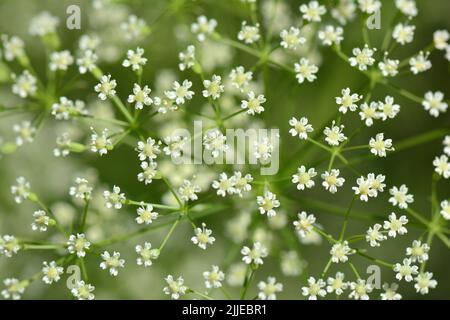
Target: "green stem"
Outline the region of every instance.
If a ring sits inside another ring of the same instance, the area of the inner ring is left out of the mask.
[[[353,196],[349,206],[347,210],[344,218],[344,222],[340,233],[339,242],[342,242],[343,238],[344,240],[345,232],[347,227],[348,221],[349,216],[352,208],[357,196]]]
[[[251,274],[247,277],[245,279],[242,290],[241,289],[240,299],[243,300],[244,300],[249,287],[252,280],[254,276],[255,271],[249,264],[250,273]]]
[[[178,218],[175,221],[170,229],[168,233],[165,237],[162,243],[159,248],[159,251],[162,251],[167,242],[171,236],[173,232],[183,216],[180,214]]]

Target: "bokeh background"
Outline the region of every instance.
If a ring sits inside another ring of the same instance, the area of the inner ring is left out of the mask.
[[[141,46],[149,59],[142,79],[156,92],[161,92],[168,87],[173,79],[190,78],[194,83],[195,98],[185,108],[208,112],[209,108],[200,94],[201,83],[193,73],[178,72],[178,52],[195,42],[207,74],[217,73],[225,77],[234,66],[243,65],[249,68],[256,62],[254,57],[211,41],[198,46],[189,30],[190,25],[201,13],[217,20],[219,33],[234,39],[244,18],[249,20],[249,11],[238,1],[197,0],[140,0],[116,1],[94,11],[91,1],[41,0],[0,0],[0,33],[19,36],[25,40],[27,52],[38,73],[45,74],[45,52],[39,40],[28,35],[29,20],[44,9],[61,18],[59,33],[63,47],[75,53],[80,35],[96,32],[102,39],[100,66],[118,81],[118,92],[124,100],[132,88],[134,73],[120,66],[126,50]],[[96,285],[96,298],[144,299],[167,298],[162,294],[166,274],[183,275],[187,284],[200,291],[203,287],[202,272],[217,264],[226,267],[240,260],[239,247],[227,235],[227,222],[246,211],[254,220],[244,243],[261,236],[270,243],[272,255],[258,272],[249,296],[256,295],[256,282],[274,274],[286,289],[277,297],[285,299],[301,299],[300,289],[307,273],[317,277],[328,260],[329,245],[325,242],[306,245],[296,241],[295,247],[307,263],[307,272],[297,277],[285,277],[280,273],[279,252],[289,248],[282,234],[294,235],[292,221],[298,211],[305,210],[315,213],[319,223],[330,233],[337,235],[342,223],[342,212],[351,198],[351,187],[357,177],[343,167],[343,174],[347,179],[345,186],[334,197],[319,187],[301,193],[288,181],[274,185],[275,192],[285,194],[282,207],[290,222],[281,231],[271,228],[264,217],[259,217],[253,199],[243,201],[218,198],[210,190],[200,196],[217,205],[217,211],[204,219],[214,231],[217,241],[209,250],[200,250],[191,243],[192,227],[186,222],[179,227],[154,265],[145,269],[136,265],[134,246],[148,240],[156,246],[168,231],[167,226],[107,249],[120,251],[127,262],[116,279],[99,268],[99,255],[88,255],[87,262],[90,283]],[[165,185],[159,180],[147,187],[138,182],[136,176],[140,169],[135,150],[124,144],[103,158],[91,153],[75,154],[63,159],[54,157],[52,151],[57,133],[69,131],[82,142],[88,139],[89,123],[64,123],[48,120],[33,144],[28,144],[0,160],[0,234],[12,234],[20,238],[64,242],[56,233],[40,234],[31,232],[32,212],[37,209],[32,203],[15,204],[9,190],[16,177],[23,175],[32,183],[32,188],[68,225],[81,214],[81,207],[69,199],[68,190],[76,176],[84,176],[94,183],[97,194],[118,184],[130,199],[160,202],[168,195]],[[285,177],[295,172],[297,166],[316,162],[326,155],[319,150],[304,148],[307,143],[288,137],[288,120],[293,116],[307,116],[315,128],[319,128],[336,113],[335,98],[345,86],[364,94],[368,79],[338,58],[330,49],[312,46],[307,52],[300,52],[299,56],[307,55],[320,65],[317,82],[299,85],[292,75],[280,70],[265,68],[254,74],[267,99],[266,112],[250,121],[247,116],[237,117],[232,125],[281,128],[281,156],[279,177]],[[438,137],[432,141],[388,155],[387,159],[367,158],[355,164],[359,171],[381,173],[387,176],[388,187],[406,184],[415,197],[414,208],[429,218],[432,166],[432,160],[442,152],[442,139]],[[438,129],[450,131],[450,117],[448,113],[435,120],[420,106],[382,87],[376,87],[371,99],[384,100],[385,95],[393,95],[402,108],[396,119],[378,123],[372,128],[364,128],[354,139],[352,146],[365,143],[378,132],[383,132],[395,142]],[[433,31],[440,29],[450,30],[450,3],[446,0],[418,0],[419,15],[411,22],[417,26],[414,43],[395,50],[394,57],[402,59],[410,56],[431,43]],[[101,196],[97,196],[88,220],[88,237],[95,241],[137,229],[134,210],[109,211],[103,208]],[[407,75],[394,79],[395,84],[422,97],[427,90],[440,91],[450,97],[449,65],[441,52],[434,52],[431,57],[433,69],[418,76]],[[56,260],[57,252],[37,251],[22,251],[11,259],[0,257],[0,278],[13,277],[24,279],[39,271],[43,261]],[[382,221],[394,209],[388,202],[388,192],[384,192],[377,199],[355,205],[347,234],[362,234],[375,220]],[[450,299],[449,251],[437,238],[433,243],[427,270],[432,272],[439,283],[437,288],[422,298]],[[95,81],[88,75],[72,81],[68,98],[85,100],[91,113],[110,118],[115,110],[106,103],[99,103],[93,88]],[[368,253],[390,262],[399,262],[405,254],[405,248],[424,231],[412,223],[406,236],[385,241],[381,248],[369,249]],[[206,189],[210,180],[225,168],[219,167],[174,167],[169,163],[161,163],[173,182],[181,181],[182,177],[196,174]],[[137,43],[127,43],[118,25],[134,13],[152,26],[151,34]],[[27,289],[24,298],[57,299],[71,298],[64,279],[49,287],[38,280]],[[162,134],[178,127],[192,128],[190,113],[178,112],[149,121],[148,125]],[[274,21],[277,30],[298,22],[300,0],[281,1]],[[353,47],[362,47],[363,43],[359,18],[345,26],[343,51],[349,54]],[[369,31],[372,43],[379,45],[395,12],[393,1],[383,1],[382,29]],[[13,107],[25,103],[12,95],[3,67],[0,71],[0,104],[5,107]],[[0,135],[6,140],[13,140],[12,125],[24,119],[32,119],[32,114],[0,116]],[[80,5],[82,14],[82,30],[65,29],[66,7],[73,4]],[[231,113],[239,108],[240,97],[229,95],[222,99],[221,105]],[[361,126],[361,121],[355,113],[344,117],[347,134]],[[260,21],[274,13],[271,0],[261,0]],[[402,282],[400,288],[404,298],[417,298],[412,285]],[[438,191],[440,201],[449,196],[449,181],[440,181]],[[382,267],[382,282],[394,282],[394,272]],[[355,256],[355,264],[362,274],[370,262]],[[352,279],[350,268],[333,266],[330,275],[341,269]],[[66,80],[72,79],[78,71],[73,66],[66,76]],[[275,51],[276,58],[290,62],[294,60]],[[229,288],[236,298],[239,288]],[[365,154],[356,152],[350,158]],[[219,291],[213,297],[222,297]]]

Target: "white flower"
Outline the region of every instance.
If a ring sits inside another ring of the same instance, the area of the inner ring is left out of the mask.
[[[358,0],[359,8],[362,12],[364,12],[368,14],[372,14],[381,9],[381,2],[377,0]]]
[[[280,36],[282,40],[280,44],[284,48],[288,49],[295,50],[306,42],[306,39],[300,35],[300,29],[295,27],[290,27],[288,31],[285,29],[281,31]]]
[[[252,80],[253,74],[251,71],[245,71],[243,65],[231,70],[229,77],[232,85],[241,91],[242,91],[248,86],[250,81]]]
[[[5,289],[1,291],[1,293],[4,299],[20,300],[21,296],[24,292],[26,287],[26,282],[20,282],[18,279],[14,278],[8,278],[3,281],[3,283],[6,287]]]
[[[148,31],[148,28],[144,20],[138,18],[134,15],[130,15],[128,19],[128,21],[124,22],[120,26],[126,39],[129,40],[134,40],[140,38],[145,35]]]
[[[360,200],[363,201],[367,202],[370,196],[371,197],[375,197],[377,196],[377,192],[376,190],[372,188],[372,180],[368,178],[366,180],[366,178],[362,176],[357,179],[357,185],[359,185],[351,188],[355,191],[355,195],[359,195]]]
[[[72,142],[67,132],[64,132],[64,133],[56,138],[56,146],[53,150],[53,153],[55,157],[65,157],[69,155],[70,153],[70,146]]]
[[[241,253],[243,256],[242,261],[247,264],[251,264],[252,263],[256,265],[262,265],[263,263],[263,258],[267,257],[268,253],[267,249],[259,242],[254,242],[252,249],[248,248],[250,247],[245,246],[241,249]]]
[[[121,209],[123,204],[126,200],[125,194],[120,192],[121,191],[120,187],[116,186],[113,186],[113,188],[112,192],[106,190],[103,192],[103,196],[105,200],[105,207],[109,209],[112,208],[117,209]]]
[[[308,59],[304,58],[301,58],[300,62],[294,64],[294,68],[296,73],[296,77],[298,81],[301,85],[305,80],[312,82],[317,79],[317,76],[315,75],[318,71],[319,70],[317,66],[311,63]]]
[[[334,120],[333,120],[331,128],[327,126],[324,130],[324,135],[326,136],[325,141],[331,146],[337,146],[342,142],[346,140],[347,140],[347,138],[342,131],[346,127],[343,125],[336,125]]]
[[[256,95],[253,91],[249,91],[247,95],[247,100],[242,100],[241,103],[241,108],[244,109],[248,109],[246,114],[252,115],[259,114],[264,111],[264,107],[261,105],[266,102],[265,96],[261,94],[257,96]]]
[[[195,34],[197,34],[197,39],[202,42],[206,39],[206,36],[208,36],[215,32],[214,31],[217,25],[217,20],[213,19],[208,20],[205,16],[202,15],[197,18],[197,22],[192,24],[191,27],[191,31]]]
[[[348,288],[348,282],[344,282],[345,275],[341,272],[337,272],[335,278],[331,277],[330,276],[327,280],[328,287],[327,285],[326,289],[328,293],[333,293],[333,292],[338,296],[340,296],[343,292],[345,290]]]
[[[135,109],[139,109],[142,110],[144,106],[148,106],[152,104],[153,100],[149,97],[151,90],[147,85],[142,88],[141,87],[141,86],[135,83],[133,89],[133,94],[128,96],[128,103],[135,103]]]
[[[226,280],[229,285],[235,287],[241,287],[244,282],[245,276],[246,278],[247,268],[246,264],[239,262],[231,265],[228,271]]]
[[[398,289],[398,284],[394,283],[393,282],[390,286],[388,283],[384,283],[382,287],[385,292],[380,294],[381,300],[401,300],[402,298],[401,294],[400,294],[396,292]]]
[[[378,102],[378,111],[379,109],[378,117],[379,117],[384,121],[388,119],[392,119],[396,117],[396,116],[400,111],[400,107],[399,105],[394,103],[394,98],[390,96],[386,96],[385,100],[383,103],[382,101]]]
[[[363,96],[356,93],[352,94],[349,88],[347,88],[342,90],[342,95],[341,97],[337,97],[335,98],[336,102],[340,107],[339,108],[339,112],[346,114],[348,110],[352,111],[356,111],[358,107],[357,102],[363,98]]]
[[[274,208],[278,208],[280,205],[280,201],[276,199],[276,194],[273,193],[269,191],[265,191],[264,195],[262,196],[257,196],[257,203],[260,214],[267,214],[268,218],[273,217],[276,215],[276,210],[275,212]]]
[[[304,211],[300,212],[302,213],[298,213],[298,220],[293,222],[293,224],[299,236],[303,238],[307,236],[313,229],[316,218],[313,214],[309,214],[309,215]]]
[[[344,38],[343,35],[343,29],[340,27],[335,27],[331,25],[327,25],[324,29],[319,31],[318,35],[319,39],[323,42],[321,43],[326,46],[339,45]]]
[[[337,192],[337,188],[342,186],[344,184],[345,180],[343,177],[339,177],[340,171],[339,169],[332,169],[331,171],[327,171],[321,175],[321,177],[324,181],[322,182],[322,186],[331,193],[333,194]]]
[[[204,97],[210,97],[214,100],[220,98],[221,93],[225,92],[224,91],[224,87],[221,82],[221,77],[216,75],[213,75],[212,80],[205,80],[204,79],[203,84],[205,88],[202,93]]]
[[[208,244],[211,245],[215,242],[215,237],[211,236],[212,232],[212,230],[206,228],[206,224],[202,222],[202,228],[195,228],[194,232],[195,234],[196,235],[191,238],[191,241],[199,247],[204,250],[206,249]]]
[[[260,290],[258,294],[258,298],[261,300],[276,300],[276,293],[280,292],[283,290],[283,286],[281,283],[277,283],[275,277],[268,277],[266,282],[261,280],[258,284],[258,289]]]
[[[433,289],[437,286],[437,281],[433,279],[432,280],[433,274],[434,273],[428,272],[423,272],[425,273],[421,273],[414,279],[416,283],[414,286],[417,292],[423,295],[428,294],[430,288]]]
[[[367,103],[363,103],[360,107],[360,111],[359,114],[361,118],[362,121],[365,121],[365,124],[368,128],[372,126],[374,121],[375,120],[380,118],[380,114],[376,111],[379,109],[379,103],[377,102],[371,102],[369,106]]]
[[[430,91],[425,94],[425,98],[422,104],[426,111],[429,111],[430,115],[437,117],[442,113],[440,112],[445,113],[448,107],[447,103],[443,101],[444,99],[444,95],[442,92],[438,91],[434,93]]]
[[[116,92],[115,88],[116,88],[117,84],[116,80],[112,79],[111,81],[111,76],[110,74],[108,75],[103,75],[100,80],[100,83],[95,86],[95,91],[99,93],[98,95],[101,100],[105,100],[108,98],[106,97],[111,97],[115,96]]]
[[[147,242],[145,242],[143,246],[139,245],[136,246],[135,249],[136,252],[139,256],[136,261],[137,265],[147,267],[151,266],[153,262],[152,260],[156,260],[159,257],[160,251],[159,249],[152,249],[151,243]]]
[[[127,68],[131,66],[133,71],[137,71],[139,70],[147,63],[148,59],[142,56],[144,53],[144,49],[143,49],[139,47],[135,50],[137,51],[132,50],[128,50],[127,53],[127,57],[128,58],[123,61],[122,66]]]
[[[416,74],[427,71],[427,70],[431,69],[432,65],[431,60],[430,62],[429,57],[430,53],[428,52],[425,53],[421,51],[417,56],[413,57],[409,60],[410,68],[411,72],[416,75]]]
[[[444,201],[442,201],[440,205],[442,210],[440,212],[442,216],[443,216],[445,220],[450,220],[450,202],[446,200]]]
[[[347,241],[345,241],[341,243],[337,243],[333,245],[330,251],[331,259],[332,262],[337,263],[342,262],[344,263],[348,261],[348,255],[350,255],[354,253],[354,249],[353,251],[349,246]]]
[[[100,268],[104,270],[109,268],[109,272],[111,276],[117,276],[118,274],[118,269],[120,268],[124,268],[125,261],[124,259],[120,259],[120,253],[115,251],[114,251],[112,255],[107,251],[104,251],[101,255],[101,256],[104,261],[100,263]]]
[[[193,91],[189,90],[192,86],[192,82],[188,80],[184,80],[181,85],[178,81],[174,81],[172,87],[173,91],[166,91],[165,93],[166,97],[170,99],[175,101],[177,105],[181,105],[185,103],[187,99],[188,100],[191,100],[194,94],[195,94]]]
[[[367,177],[368,179],[371,183],[371,187],[374,191],[375,195],[373,196],[376,197],[378,196],[378,192],[384,192],[384,188],[386,187],[386,183],[385,185],[384,182],[386,178],[384,175],[380,174],[378,174],[375,178],[375,174],[373,173],[369,173]]]
[[[33,213],[34,222],[31,225],[33,231],[35,231],[40,230],[38,231],[43,232],[47,231],[50,221],[50,219],[46,212],[42,210],[38,210]]]
[[[257,159],[259,159],[261,164],[266,164],[270,160],[272,156],[272,152],[274,151],[274,145],[271,140],[267,137],[263,137],[262,139],[255,140],[253,143],[253,151],[254,149],[253,156]]]
[[[387,56],[387,52],[383,61],[379,62],[378,66],[381,72],[384,77],[394,77],[398,74],[398,70],[400,62],[399,60],[388,59]]]
[[[299,9],[302,14],[303,12],[303,19],[304,19],[311,22],[320,22],[321,20],[321,16],[325,14],[326,10],[325,6],[321,5],[320,6],[318,1],[311,1],[307,4],[309,5],[303,4],[301,5]]]
[[[430,250],[430,246],[428,244],[424,243],[423,243],[419,240],[414,240],[411,246],[406,249],[406,254],[408,257],[409,255],[412,262],[417,262],[421,263],[428,260],[429,259],[428,252]]]
[[[397,234],[402,235],[407,233],[407,228],[403,226],[408,223],[408,220],[406,216],[400,216],[397,220],[396,214],[392,212],[389,216],[389,221],[384,221],[383,229],[388,230],[388,235],[395,238]]]
[[[234,183],[234,193],[238,194],[241,198],[244,192],[249,192],[252,188],[250,183],[253,181],[253,177],[249,174],[246,174],[244,177],[241,172],[237,171],[233,173],[235,174],[231,177],[233,179]]]
[[[13,185],[10,189],[16,203],[20,204],[24,200],[28,199],[28,198],[30,194],[31,185],[30,184],[25,178],[21,176],[16,179],[17,185]]]
[[[414,199],[413,195],[409,194],[408,193],[408,188],[403,184],[398,188],[394,186],[394,187],[389,190],[389,193],[393,196],[389,198],[389,202],[392,203],[393,206],[397,206],[402,209],[407,209],[409,203],[413,203]]]
[[[356,6],[353,0],[339,0],[333,7],[331,13],[334,19],[335,18],[340,24],[344,25],[349,21],[353,20],[355,16]]]
[[[287,251],[281,252],[281,260],[280,265],[282,273],[286,276],[298,276],[302,273],[304,265],[304,262],[300,260],[300,259],[296,251],[292,250],[291,251]]]
[[[163,290],[164,293],[171,296],[171,299],[176,300],[180,298],[180,296],[184,295],[188,289],[187,287],[182,284],[184,284],[184,280],[181,276],[176,280],[175,281],[172,275],[168,275],[165,279],[165,280],[168,285],[169,286],[164,287]]]
[[[60,280],[60,276],[64,273],[64,268],[60,266],[58,266],[56,262],[52,261],[49,263],[45,261],[43,262],[42,275],[43,273],[42,281],[47,284],[51,284]]]
[[[450,177],[450,165],[448,157],[445,155],[441,155],[440,157],[436,157],[433,161],[433,165],[435,166],[435,172],[447,179]]]
[[[186,179],[184,179],[182,184],[179,188],[178,191],[182,200],[187,202],[188,201],[194,201],[198,199],[197,193],[201,192],[201,187]]]
[[[24,47],[24,43],[22,39],[13,35],[10,39],[7,35],[3,35],[2,34],[1,39],[3,43],[4,54],[5,60],[9,61],[13,61],[15,59],[21,57],[25,55]]]
[[[151,160],[156,159],[157,156],[160,152],[159,142],[157,145],[155,140],[150,137],[148,138],[147,138],[146,142],[140,141],[138,142],[136,151],[138,151],[139,152],[138,157],[140,161],[144,161],[148,159]]]
[[[251,44],[257,42],[260,38],[259,28],[259,24],[254,25],[247,25],[247,21],[243,21],[242,24],[241,29],[238,34],[238,40],[243,41],[247,44]]]
[[[317,300],[318,297],[324,297],[326,294],[326,290],[323,288],[327,285],[326,284],[322,279],[317,279],[317,280],[313,277],[309,277],[308,280],[308,286],[302,287],[302,295],[304,296],[308,296],[308,300]]]
[[[79,300],[93,300],[96,296],[92,293],[95,289],[95,287],[90,284],[88,284],[81,280],[76,282],[75,287],[71,289],[71,292],[73,296]]]
[[[84,102],[80,100],[76,100],[75,102],[64,97],[60,97],[59,103],[54,103],[52,106],[52,115],[58,120],[67,120],[71,118],[71,116],[87,115],[88,111],[86,110]]]
[[[97,50],[101,43],[101,39],[96,35],[85,35],[87,34],[83,35],[79,38],[79,49],[82,51],[86,51],[88,50],[93,51]]]
[[[183,71],[188,69],[194,66],[196,61],[195,58],[195,48],[193,45],[189,45],[186,50],[187,51],[181,52],[179,54],[179,61],[180,59],[179,67],[180,71]]]
[[[359,70],[364,71],[366,71],[368,66],[372,66],[375,62],[375,60],[373,57],[374,53],[377,49],[370,49],[367,44],[366,44],[364,48],[362,50],[359,48],[354,48],[352,52],[353,53],[353,57],[349,58],[349,63],[350,61],[351,66],[358,66]]]
[[[172,136],[168,136],[164,138],[164,144],[166,145],[163,149],[163,150],[166,155],[170,155],[173,159],[177,159],[181,157],[182,156],[185,145],[188,140],[189,139],[185,136],[178,135],[174,135]]]
[[[84,74],[88,71],[91,71],[95,69],[98,58],[97,54],[90,50],[85,50],[87,51],[83,51],[82,56],[79,57],[76,61],[77,64],[79,69],[80,74]]]
[[[59,20],[56,16],[52,16],[49,12],[45,11],[32,18],[29,27],[29,33],[34,36],[39,36],[43,37],[51,33],[55,33],[56,29],[59,24]]]
[[[399,44],[404,45],[407,43],[411,43],[413,41],[414,37],[415,26],[407,25],[408,24],[398,23],[394,29],[393,33],[393,37]]]
[[[315,183],[313,179],[317,174],[317,173],[314,168],[310,168],[306,171],[306,167],[302,165],[302,166],[297,169],[297,173],[292,176],[292,183],[297,184],[297,189],[300,190],[305,190],[305,188],[310,188],[314,187]]]
[[[362,279],[358,279],[357,282],[350,282],[350,290],[352,290],[349,296],[349,298],[353,298],[355,300],[369,300],[369,295],[367,295],[373,291],[373,286]]]
[[[371,227],[367,230],[365,239],[369,243],[371,247],[378,247],[380,246],[380,242],[386,240],[387,238],[383,233],[383,231],[381,231],[382,226],[380,224],[376,224],[372,227]]]
[[[155,220],[158,218],[158,212],[154,212],[153,210],[153,206],[150,204],[145,205],[144,203],[141,203],[141,205],[137,210],[138,217],[136,217],[135,221],[139,224],[146,224],[146,225],[150,224]]]
[[[20,249],[19,241],[13,236],[9,235],[5,235],[2,237],[0,237],[0,256],[4,256],[8,258],[11,258],[13,254],[17,254],[17,253]]]
[[[69,239],[66,244],[68,248],[67,248],[69,253],[71,254],[75,254],[76,253],[79,258],[85,257],[86,253],[86,252],[90,247],[91,243],[87,240],[84,233],[78,233],[75,235],[73,234],[69,236]]]
[[[112,141],[108,136],[108,132],[109,132],[107,128],[103,129],[102,134],[98,135],[96,131],[91,127],[92,134],[91,135],[90,150],[93,152],[99,153],[101,157],[102,156],[108,153],[108,150],[112,150],[113,146]]]
[[[69,191],[69,195],[73,197],[78,198],[85,200],[90,198],[92,191],[93,188],[90,186],[87,180],[83,178],[77,177],[75,180],[75,186],[70,187]]]
[[[447,135],[444,140],[443,142],[444,148],[444,153],[448,155],[449,157],[450,155],[450,135]]]
[[[450,45],[447,43],[450,38],[450,35],[448,31],[446,30],[438,30],[434,32],[433,36],[435,48],[439,50],[444,50]]]
[[[225,278],[225,274],[220,270],[218,266],[214,265],[211,266],[211,271],[207,271],[203,272],[203,277],[205,280],[205,285],[207,289],[215,288],[219,288],[222,287],[222,282]]]
[[[152,183],[153,179],[157,174],[158,172],[156,168],[157,168],[157,163],[152,161],[146,162],[148,161],[144,161],[142,162],[141,162],[140,166],[143,171],[139,173],[137,177],[139,182],[144,182],[146,185]]]
[[[14,83],[12,86],[12,92],[22,98],[26,98],[29,96],[34,96],[37,90],[37,80],[28,70],[24,70],[21,75],[17,76],[14,74],[11,76],[14,81]]]
[[[392,151],[396,150],[392,147],[392,139],[384,139],[384,133],[378,133],[375,138],[371,138],[369,142],[370,150],[373,155],[381,157],[386,157],[386,151]]]
[[[215,158],[219,157],[219,155],[223,152],[228,150],[228,146],[226,143],[226,136],[222,134],[219,129],[211,129],[205,134],[203,140],[203,144],[205,147],[205,149],[211,151],[212,157]]]
[[[405,15],[411,17],[415,17],[418,13],[418,11],[416,5],[415,0],[395,0],[395,4],[398,9]]]
[[[70,65],[74,64],[74,59],[73,57],[68,50],[62,50],[64,51],[57,52],[53,52],[50,56],[50,70],[54,71],[59,70],[66,71]]]
[[[313,128],[311,124],[308,124],[308,119],[304,117],[303,117],[299,120],[298,120],[294,117],[289,120],[289,125],[294,128],[289,129],[289,133],[293,136],[297,136],[297,134],[300,139],[306,140],[308,137],[308,133],[309,133],[313,132]]]
[[[413,280],[413,275],[419,274],[418,273],[418,266],[412,265],[411,266],[412,260],[408,258],[405,258],[402,263],[404,264],[396,263],[394,267],[394,272],[396,272],[396,279],[399,280],[405,279],[405,281],[410,282]]]
[[[235,181],[232,176],[229,179],[226,173],[221,173],[219,176],[219,180],[214,180],[212,184],[212,188],[217,189],[217,195],[224,197],[228,194],[229,195],[234,194],[235,190],[234,185],[235,185]]]

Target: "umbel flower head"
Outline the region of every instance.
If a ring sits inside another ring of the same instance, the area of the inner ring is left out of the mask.
[[[207,248],[207,245],[212,245],[215,241],[215,237],[211,236],[212,232],[212,230],[206,228],[206,224],[202,222],[202,228],[195,228],[194,233],[195,231],[195,236],[191,237],[191,241],[199,247],[204,250]]]
[[[91,244],[86,238],[85,234],[81,233],[79,233],[75,235],[73,234],[69,236],[69,240],[67,242],[67,246],[68,252],[72,254],[76,254],[79,258],[83,258],[86,254],[86,250],[90,249]]]
[[[120,253],[115,251],[114,251],[112,255],[107,251],[104,251],[101,255],[101,257],[104,261],[100,263],[100,268],[104,270],[108,268],[110,275],[115,276],[119,275],[118,274],[119,268],[124,268],[125,261],[124,259],[120,259]]]
[[[59,267],[55,261],[48,262],[44,261],[42,271],[43,275],[42,279],[44,283],[49,284],[51,284],[59,281],[64,271],[64,268],[60,266]]]
[[[168,275],[165,279],[166,282],[168,286],[164,287],[163,291],[166,295],[170,295],[171,299],[176,300],[180,298],[180,296],[184,295],[188,289],[187,287],[183,285],[184,281],[183,277],[179,277],[175,280],[172,275]]]
[[[152,247],[151,243],[145,241],[144,245],[137,245],[135,248],[136,253],[138,254],[138,258],[136,260],[137,265],[147,267],[151,266],[153,262],[152,260],[156,260],[159,257],[160,251],[159,249],[155,248],[152,249]]]
[[[242,248],[241,253],[243,256],[242,261],[247,264],[262,265],[263,263],[263,258],[267,257],[268,253],[267,249],[260,242],[256,242],[253,244],[253,248],[250,249],[249,247],[245,246]]]

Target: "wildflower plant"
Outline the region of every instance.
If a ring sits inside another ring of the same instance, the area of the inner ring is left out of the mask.
[[[449,30],[447,15],[438,12],[432,17],[418,15],[437,11],[434,1],[449,9],[447,1],[396,0],[391,2],[375,0],[299,1],[256,0],[224,1],[154,0],[150,11],[145,1],[86,0],[86,20],[78,32],[64,28],[65,8],[58,2],[31,18],[28,34],[16,34],[15,29],[1,30],[0,93],[3,97],[0,107],[0,231],[1,297],[8,299],[56,297],[89,300],[96,298],[243,299],[371,299],[394,300],[429,296],[448,299],[449,278],[441,266],[448,263],[450,244],[450,143],[448,73],[450,57]],[[259,132],[267,133],[243,144],[229,132]],[[48,296],[48,287],[66,279],[68,285]],[[384,16],[380,28],[372,28],[370,23],[377,12]],[[18,2],[6,0],[4,5],[14,9]],[[202,121],[202,129],[197,131],[193,123]],[[276,164],[270,175],[262,171]],[[429,29],[431,19],[440,29]],[[277,134],[269,136],[267,131],[277,128]]]

